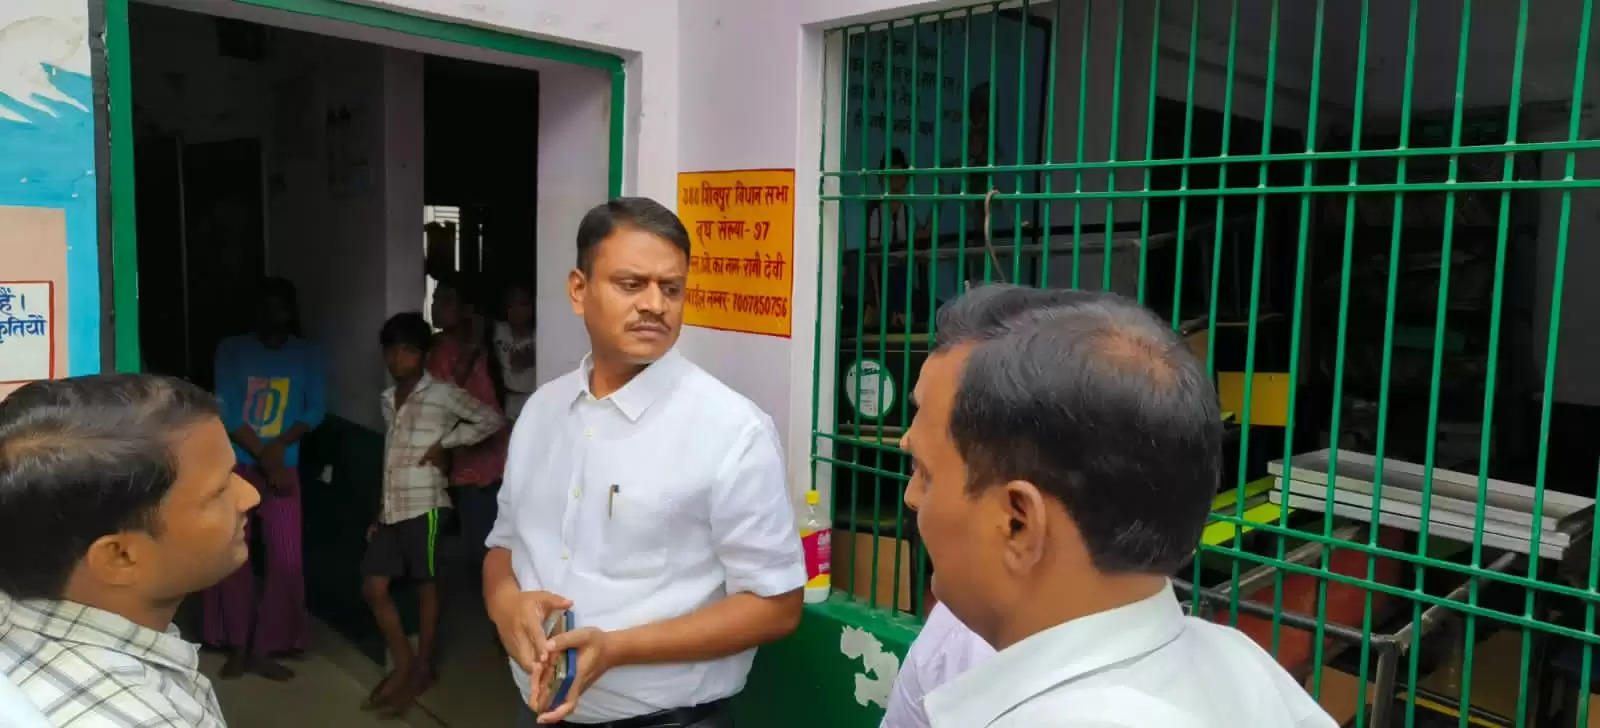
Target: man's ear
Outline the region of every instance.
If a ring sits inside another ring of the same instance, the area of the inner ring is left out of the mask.
[[[1005,554],[1006,566],[1015,573],[1024,574],[1034,570],[1044,558],[1050,525],[1045,496],[1035,484],[1027,481],[1011,481],[998,488],[1008,520]]]
[[[125,531],[103,536],[95,540],[86,551],[78,567],[97,582],[115,586],[128,586],[136,582],[136,573],[149,538]]]
[[[574,313],[579,316],[584,315],[584,304],[583,299],[589,283],[587,276],[580,270],[575,268],[569,272],[567,283],[567,289],[571,306]]]

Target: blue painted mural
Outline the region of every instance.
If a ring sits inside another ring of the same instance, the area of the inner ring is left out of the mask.
[[[98,264],[94,129],[86,5],[80,0],[5,0],[0,3],[0,207],[61,209],[65,219],[66,327],[56,337],[67,348],[68,360],[65,374],[76,375],[99,371],[100,302]],[[0,232],[0,279],[37,263],[29,258],[58,247]]]

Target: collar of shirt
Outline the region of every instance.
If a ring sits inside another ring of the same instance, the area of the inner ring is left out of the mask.
[[[926,700],[927,711],[936,726],[960,726],[964,728],[982,728],[1037,695],[1099,669],[1153,652],[1177,638],[1184,629],[1183,613],[1169,585],[1149,598],[1114,609],[1073,620],[1025,638],[931,693]]]
[[[632,422],[637,422],[651,406],[669,393],[683,370],[683,359],[674,347],[661,358],[649,365],[626,384],[605,399],[611,401]],[[593,368],[592,354],[585,356],[580,366],[576,389],[572,394],[574,401],[584,397],[597,399],[590,390],[590,381]]]
[[[435,380],[430,374],[425,371],[420,374],[416,384],[408,395],[407,400],[409,401],[410,395],[424,390],[433,384]],[[393,400],[393,396],[398,390],[398,385],[392,385],[383,392],[392,404]]]
[[[409,403],[413,401],[414,397],[434,384],[436,380],[424,371],[412,389],[407,395],[405,402]],[[396,407],[395,396],[398,391],[398,385],[392,385],[383,391],[381,398],[384,409],[391,414],[397,414],[399,408]]]
[[[48,639],[63,643],[75,643],[127,654],[142,661],[184,672],[192,673],[198,671],[198,655],[196,646],[182,639],[176,627],[171,626],[164,632],[149,629],[116,614],[70,601],[46,600],[14,600],[0,593],[0,633],[12,628],[34,632]]]

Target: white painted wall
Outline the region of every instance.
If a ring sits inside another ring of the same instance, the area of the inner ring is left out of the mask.
[[[584,212],[606,198],[609,141],[610,79],[603,71],[573,68],[565,71],[541,73],[538,172],[537,228],[539,244],[536,284],[537,354],[536,369],[541,380],[548,381],[574,369],[587,351],[587,334],[580,319],[573,314],[567,294],[567,278],[576,261],[576,228]]]
[[[299,152],[290,153],[285,139],[271,137],[269,148],[269,270],[295,282],[300,291],[306,335],[322,344],[328,365],[330,413],[374,429],[382,424],[375,397],[389,384],[376,346],[377,331],[388,314],[419,308],[424,293],[420,240],[422,200],[422,60],[420,54],[320,36],[296,35],[302,45],[274,56],[273,81],[293,90],[276,101],[299,107],[312,133]],[[352,127],[353,152],[369,160],[367,176],[340,195],[330,189],[325,115],[329,109],[350,109],[362,119]]]

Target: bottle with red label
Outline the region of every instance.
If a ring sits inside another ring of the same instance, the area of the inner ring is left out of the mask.
[[[819,513],[820,496],[817,490],[809,490],[805,495],[807,510],[805,521],[801,525],[800,533],[804,552],[807,577],[804,592],[804,602],[815,603],[826,601],[831,591],[830,569],[831,557],[831,525],[822,519]]]

